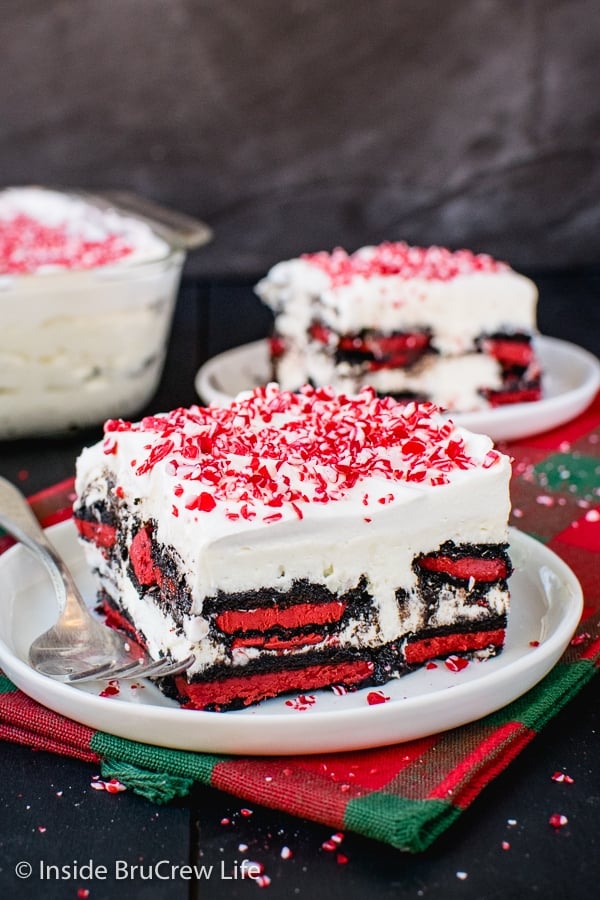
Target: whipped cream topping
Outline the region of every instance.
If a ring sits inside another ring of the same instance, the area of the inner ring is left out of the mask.
[[[491,272],[508,271],[510,267],[486,254],[476,254],[466,248],[454,251],[438,246],[423,247],[411,246],[404,242],[385,242],[377,246],[364,247],[351,254],[342,248],[337,248],[330,252],[325,251],[302,255],[301,259],[320,269],[328,276],[330,285],[334,287],[348,283],[358,276],[365,279],[384,276],[396,276],[403,279],[419,278],[428,281],[447,281],[458,276],[478,272]]]
[[[312,322],[319,321],[339,335],[348,335],[371,329],[390,334],[423,329],[430,330],[432,347],[440,353],[451,355],[474,350],[476,338],[484,334],[523,332],[529,334],[536,332],[537,288],[531,280],[487,256],[478,268],[475,262],[482,257],[463,251],[448,254],[447,265],[409,265],[395,268],[372,264],[371,252],[375,253],[380,248],[364,248],[349,257],[342,250],[278,262],[256,286],[256,293],[275,314],[278,333],[305,352],[310,342],[308,334]],[[426,260],[428,252],[416,248],[419,253],[419,259]],[[343,265],[336,264],[337,254],[343,254]],[[442,253],[443,248],[429,248]]]
[[[434,487],[450,483],[453,474],[479,466],[489,467],[496,464],[501,456],[489,446],[482,455],[480,447],[469,447],[464,435],[431,403],[400,405],[388,397],[380,399],[370,387],[353,397],[338,395],[330,388],[303,387],[299,393],[284,392],[272,383],[244,395],[226,407],[180,409],[136,423],[113,420],[106,423],[103,451],[108,457],[117,452],[119,443],[125,435],[141,435],[143,440],[130,464],[133,476],[143,477],[159,466],[170,481],[174,515],[183,509],[211,513],[219,506],[229,520],[261,518],[267,524],[281,520],[291,510],[301,520],[306,506],[341,500],[373,481],[379,488],[379,494],[361,493],[363,507],[393,502],[397,485],[425,484]]]
[[[168,245],[144,223],[110,208],[105,209],[74,195],[37,187],[7,188],[0,192],[0,275],[40,274],[64,270],[87,270],[117,264],[127,264],[164,257],[168,251]]]

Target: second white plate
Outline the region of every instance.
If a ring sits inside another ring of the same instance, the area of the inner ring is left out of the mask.
[[[511,528],[510,549],[515,571],[511,579],[512,604],[505,648],[499,656],[485,661],[473,661],[460,672],[452,672],[440,661],[433,670],[423,668],[378,688],[365,688],[339,696],[331,690],[319,690],[305,698],[280,697],[239,712],[218,713],[184,710],[165,698],[153,684],[122,681],[118,695],[100,697],[104,685],[96,683],[76,687],[56,682],[34,671],[28,663],[28,649],[32,640],[56,619],[56,600],[46,574],[22,546],[14,546],[0,557],[0,666],[19,689],[49,708],[93,728],[125,738],[177,749],[231,754],[286,755],[355,750],[416,739],[470,722],[501,708],[530,689],[555,665],[567,646],[579,622],[583,604],[580,586],[572,571],[548,547]],[[69,521],[50,528],[48,534],[66,559],[91,606],[94,601],[94,585],[77,541],[74,524]],[[371,704],[373,692],[381,702]]]
[[[536,350],[544,373],[544,394],[540,401],[529,403],[518,403],[483,411],[451,415],[454,421],[473,431],[487,434],[495,441],[515,440],[554,428],[576,417],[589,406],[600,386],[600,361],[588,351],[574,344],[551,337],[539,336],[535,339]],[[205,403],[227,403],[242,391],[249,390],[270,380],[270,370],[267,339],[231,349],[208,360],[197,373],[195,385],[198,394]]]

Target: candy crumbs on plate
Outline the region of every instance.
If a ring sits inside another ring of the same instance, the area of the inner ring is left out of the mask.
[[[110,697],[118,695],[120,692],[120,688],[119,684],[117,680],[110,680],[107,685],[99,694],[99,696],[104,697]]]
[[[376,705],[384,703],[390,700],[389,696],[385,695],[383,691],[377,690],[379,691],[373,691],[368,693],[366,698],[369,705]]]
[[[455,655],[450,655],[445,661],[445,665],[450,671],[454,672],[458,672],[467,667],[469,663],[469,661],[463,657],[459,657]]]

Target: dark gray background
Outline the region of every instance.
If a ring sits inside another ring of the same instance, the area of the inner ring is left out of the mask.
[[[597,264],[600,257],[600,106],[600,4],[593,0],[203,0],[1,0],[2,54],[0,61],[0,184],[46,183],[93,188],[126,187],[206,219],[215,230],[215,241],[192,256],[187,268],[194,274],[220,277],[261,274],[274,261],[309,250],[395,239],[469,247],[508,259],[517,267],[557,267]]]

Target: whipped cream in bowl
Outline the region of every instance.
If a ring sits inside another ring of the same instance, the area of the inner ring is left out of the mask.
[[[110,416],[129,417],[141,409],[154,394],[162,373],[172,318],[187,246],[198,246],[210,237],[208,229],[193,244],[178,240],[174,230],[93,195],[35,187],[11,187],[0,192],[0,438],[12,438],[63,433],[98,424]]]

